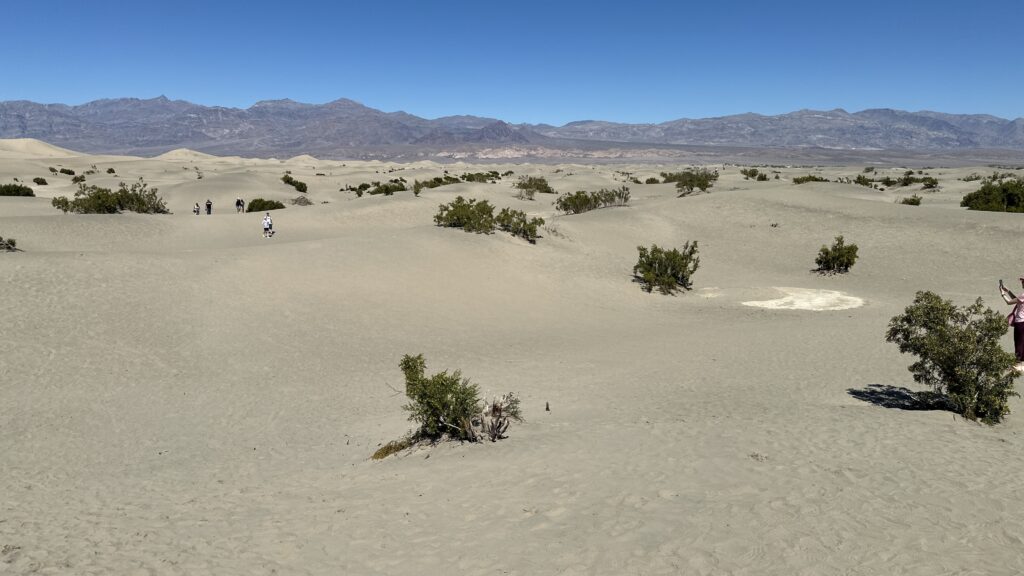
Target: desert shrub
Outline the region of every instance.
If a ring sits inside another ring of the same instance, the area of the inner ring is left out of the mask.
[[[621,188],[612,190],[604,189],[594,192],[578,191],[574,193],[559,196],[555,203],[556,209],[567,214],[577,214],[600,208],[611,206],[623,206],[627,204],[630,198],[629,187],[623,186]]]
[[[434,219],[436,226],[460,228],[467,232],[483,233],[488,234],[493,232],[495,227],[495,221],[493,213],[494,207],[486,200],[478,202],[474,199],[465,200],[462,196],[458,196],[452,203],[439,205],[439,210]]]
[[[33,183],[37,185],[43,186],[48,185],[48,183],[46,179],[41,177],[36,177],[34,178],[33,179]]]
[[[70,175],[73,176],[75,175],[75,171],[71,169],[67,168],[61,168],[59,171],[60,174]]]
[[[274,200],[268,200],[261,198],[255,198],[249,202],[246,208],[246,212],[257,212],[284,209],[285,206],[282,202]]]
[[[663,294],[668,295],[673,293],[680,288],[688,290],[692,287],[691,278],[699,266],[698,245],[697,241],[692,242],[687,241],[681,249],[664,250],[653,243],[650,249],[642,246],[637,247],[639,255],[637,264],[633,268],[633,273],[636,280],[642,284],[644,290],[651,292],[655,287]]]
[[[536,218],[528,219],[525,213],[521,211],[508,208],[503,208],[495,219],[495,223],[500,230],[507,232],[517,237],[521,237],[531,243],[536,243],[538,227],[543,226],[545,221],[541,218]]]
[[[85,182],[85,175],[79,175],[72,177],[71,182],[74,184],[80,184],[84,182]]]
[[[512,170],[508,170],[500,174],[503,177],[508,177],[514,175],[514,173]]]
[[[863,173],[871,173],[875,172],[875,168],[871,166],[868,166],[863,169]]]
[[[295,179],[290,175],[290,171],[286,171],[286,174],[282,176],[281,180],[286,184],[293,186],[297,191],[302,193],[306,193],[308,188],[306,183]]]
[[[755,180],[760,182],[761,181],[768,181],[768,175],[765,173],[761,173],[756,176]]]
[[[867,187],[873,187],[874,183],[873,180],[867,177],[862,174],[858,174],[853,181],[855,184]]]
[[[1006,212],[1024,212],[1024,181],[1015,178],[1004,180],[989,180],[984,182],[979,189],[964,196],[960,205],[971,210]]]
[[[399,191],[406,191],[407,189],[403,182],[395,180],[383,183],[378,183],[373,187],[367,190],[367,193],[371,195],[384,195],[389,196]]]
[[[712,186],[719,176],[718,170],[712,171],[705,168],[689,170],[674,173],[670,172],[661,172],[664,183],[675,183],[680,197],[689,195],[693,193],[696,188],[705,193]]]
[[[54,167],[50,166],[48,169],[50,173],[55,175],[58,174],[58,170]],[[980,175],[979,178],[980,180]]]
[[[512,186],[525,193],[529,193],[531,200],[533,193],[538,193],[555,194],[556,192],[549,184],[544,177],[532,176],[523,176]]]
[[[836,237],[832,246],[830,247],[823,245],[820,250],[815,262],[818,266],[817,271],[821,273],[846,273],[854,264],[858,256],[858,248],[856,244],[845,244],[844,237],[841,235]]]
[[[290,203],[294,205],[305,206],[309,206],[313,204],[313,202],[309,200],[307,196],[299,196],[292,199],[291,198]]]
[[[747,179],[756,178],[760,173],[757,168],[751,168],[747,169],[741,169],[740,171],[746,180]]]
[[[410,402],[403,407],[409,414],[409,420],[419,424],[418,434],[424,438],[439,439],[444,433],[458,440],[473,440],[472,419],[477,414],[480,401],[478,387],[463,377],[458,369],[451,373],[444,371],[428,377],[425,375],[426,365],[423,355],[414,356],[405,355],[399,365],[405,376],[405,391]]]
[[[923,185],[923,189],[934,189],[938,187],[938,181],[935,177],[926,176],[922,178],[921,177],[920,181]]]
[[[80,214],[112,214],[128,211],[147,214],[170,214],[164,201],[158,194],[158,188],[150,188],[141,177],[129,186],[122,181],[117,191],[81,183],[72,200],[64,196],[52,198],[51,204],[65,213],[70,212]]]
[[[87,176],[96,174],[96,170],[92,169],[84,171],[83,174],[83,176]]]
[[[922,196],[915,194],[914,195],[900,199],[900,204],[907,205],[918,206],[921,204]]]
[[[473,182],[486,183],[501,179],[501,175],[496,171],[491,171],[487,172],[465,173],[460,176],[461,180],[465,182]]]
[[[947,407],[967,418],[991,424],[997,423],[1009,413],[1008,398],[1016,395],[1012,384],[1019,374],[1014,368],[1015,357],[1001,348],[1000,339],[1007,331],[1007,323],[1001,314],[985,307],[979,297],[972,305],[960,307],[930,291],[918,291],[911,305],[890,321],[885,339],[898,345],[901,353],[912,353],[920,359],[908,367],[916,382],[930,386],[934,392],[946,401]]]
[[[829,180],[815,175],[807,175],[805,176],[794,177],[791,181],[795,184],[800,184],[808,182],[829,182]]]
[[[15,239],[11,238],[4,239],[3,237],[0,237],[0,251],[8,252],[17,251],[17,243]]]
[[[109,167],[106,171],[107,174],[111,174],[112,175],[116,173],[115,169],[113,167]]]
[[[413,189],[414,194],[418,196],[420,191],[425,188],[435,188],[452,184],[460,183],[461,179],[445,174],[442,176],[423,181],[414,180]]]
[[[31,197],[35,196],[33,189],[27,186],[19,184],[0,184],[0,196],[8,196]]]
[[[965,182],[976,181],[980,180],[983,178],[980,174],[976,173],[972,173],[960,179]]]
[[[655,177],[648,177],[644,182],[644,184],[648,184],[648,185],[652,184],[656,184],[660,183],[659,179]]]

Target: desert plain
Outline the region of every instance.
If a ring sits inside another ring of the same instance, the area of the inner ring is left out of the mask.
[[[940,180],[937,192],[914,186],[879,190],[842,182],[792,184],[792,176],[856,177],[866,165],[761,166],[769,181],[744,180],[738,164],[707,164],[722,175],[708,193],[679,198],[672,184],[631,184],[688,166],[668,163],[460,163],[221,158],[180,149],[154,158],[79,154],[30,140],[0,141],[0,182],[47,180],[33,198],[0,197],[0,236],[15,238],[21,251],[0,256],[0,574],[558,574],[911,575],[1024,574],[1024,404],[1016,397],[1006,422],[988,427],[947,412],[893,408],[916,389],[905,356],[884,339],[887,323],[925,289],[965,305],[978,297],[1005,314],[995,283],[1023,276],[1024,215],[966,211],[959,199],[979,185],[961,178],[994,171],[993,166],[876,165],[876,177],[920,169]],[[370,454],[409,431],[399,359],[422,352],[430,372],[459,369],[488,396],[516,391],[526,418],[497,443],[423,445],[377,461]],[[50,198],[75,192],[69,176],[50,174],[49,166],[86,172],[86,183],[112,187],[141,178],[158,189],[173,215],[73,215],[52,208]],[[438,206],[460,195],[526,211],[547,221],[535,246],[504,233],[478,235],[433,225]],[[639,245],[678,246],[698,240],[701,259],[692,290],[670,296],[645,292],[631,279]],[[544,176],[558,192],[630,186],[630,204],[574,215],[558,215],[548,194],[520,200],[511,185],[522,175]],[[461,183],[410,193],[361,197],[338,189],[376,180],[433,178],[445,172],[514,171],[495,183]],[[849,274],[826,276],[811,272],[818,249],[839,234],[859,246],[859,260]],[[259,214],[236,214],[235,197],[282,200],[288,207],[273,212],[276,236],[263,238]],[[309,207],[288,204],[298,193],[280,180],[285,171],[308,184]],[[192,205],[209,199],[214,214],[192,215]],[[920,207],[895,202],[916,192],[924,198]]]

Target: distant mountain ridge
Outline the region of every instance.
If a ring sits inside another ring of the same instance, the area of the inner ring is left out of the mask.
[[[18,101],[0,102],[0,138],[33,138],[82,152],[153,155],[182,147],[213,154],[268,157],[288,157],[306,153],[325,158],[343,157],[357,150],[389,148],[434,151],[479,146],[505,146],[528,145],[560,149],[582,141],[594,144],[686,145],[795,148],[808,147],[857,150],[888,149],[913,150],[1024,149],[1024,118],[1009,120],[992,116],[872,109],[851,113],[841,109],[825,111],[804,110],[773,116],[750,113],[713,118],[676,120],[655,124],[630,124],[596,120],[573,121],[562,126],[509,124],[498,119],[472,116],[449,116],[430,120],[403,112],[384,112],[344,98],[323,104],[307,104],[285,99],[258,102],[246,109],[206,106],[161,97],[150,99],[121,98],[99,100],[76,106]]]

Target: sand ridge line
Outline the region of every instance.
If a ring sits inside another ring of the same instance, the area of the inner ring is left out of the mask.
[[[836,311],[861,307],[864,303],[863,299],[845,294],[839,291],[789,287],[772,287],[787,295],[783,298],[760,301],[748,301],[742,302],[743,305],[778,310]]]

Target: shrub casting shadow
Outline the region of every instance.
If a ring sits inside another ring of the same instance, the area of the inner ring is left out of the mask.
[[[942,398],[931,392],[914,392],[906,388],[879,384],[870,384],[864,389],[847,389],[848,394],[856,399],[886,408],[905,410],[943,410],[948,409]]]

